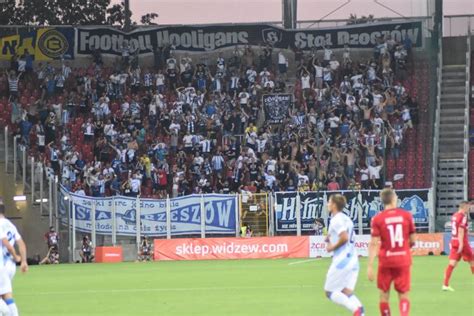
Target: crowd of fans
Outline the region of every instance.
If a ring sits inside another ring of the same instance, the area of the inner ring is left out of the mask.
[[[56,175],[64,186],[74,193],[95,196],[120,195],[164,198],[197,193],[229,193],[243,190],[253,192],[326,190],[380,188],[385,184],[383,170],[386,157],[398,158],[404,143],[404,131],[416,124],[416,100],[412,100],[403,86],[410,65],[411,45],[409,39],[400,44],[388,37],[379,39],[372,56],[363,60],[353,60],[349,47],[334,53],[329,46],[321,50],[305,51],[296,48],[293,52],[266,47],[236,47],[224,56],[221,52],[214,60],[208,56],[177,54],[171,46],[158,48],[154,55],[154,66],[144,67],[139,57],[124,44],[121,55],[111,67],[104,66],[100,52],[93,53],[93,60],[88,67],[72,68],[63,60],[58,68],[49,63],[34,63],[28,52],[13,59],[3,79],[8,85],[9,102],[12,109],[12,123],[24,146],[46,166],[46,175]],[[294,95],[294,101],[281,125],[267,122],[261,100],[263,94],[290,93]]]

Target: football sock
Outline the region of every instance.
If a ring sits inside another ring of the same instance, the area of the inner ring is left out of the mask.
[[[474,273],[474,265],[471,265],[471,271],[473,275]]]
[[[449,264],[445,271],[445,275],[444,284],[445,286],[449,286],[449,282],[451,277],[451,275],[454,269],[454,266],[450,265]]]
[[[391,316],[390,307],[388,303],[386,302],[382,302],[379,304],[380,314],[382,316]]]
[[[332,292],[329,298],[335,303],[344,307],[353,312],[357,311],[359,306],[348,298],[346,295],[341,292]]]
[[[13,316],[19,316],[17,307],[14,300],[12,299],[7,299],[5,301],[10,311],[10,315]]]
[[[409,316],[410,308],[410,301],[407,299],[401,299],[399,303],[399,307],[400,313],[401,316]]]
[[[362,307],[362,304],[358,298],[353,294],[348,296],[350,301],[356,305],[358,307]]]

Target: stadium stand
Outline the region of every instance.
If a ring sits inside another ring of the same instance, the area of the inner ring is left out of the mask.
[[[46,164],[48,175],[58,175],[62,184],[76,193],[97,196],[107,196],[116,194],[158,197],[217,192],[300,190],[378,188],[383,187],[383,180],[393,181],[395,189],[430,187],[431,146],[428,110],[429,100],[429,63],[423,60],[414,61],[403,45],[389,39],[376,46],[372,57],[352,61],[348,51],[335,54],[327,47],[321,55],[296,50],[294,59],[288,60],[288,53],[273,50],[269,45],[261,49],[237,48],[225,58],[222,54],[210,64],[202,63],[199,58],[175,54],[172,47],[165,47],[153,67],[143,67],[137,57],[125,57],[111,66],[104,66],[99,54],[88,67],[71,68],[65,60],[59,66],[48,63],[37,64],[34,70],[29,55],[22,56],[12,62],[9,71],[0,81],[0,124],[7,125],[17,134],[32,156]],[[294,93],[294,106],[281,125],[271,125],[266,120],[261,100],[264,93]],[[18,98],[14,91],[18,82]],[[474,172],[471,168],[470,177],[474,180]]]
[[[474,60],[474,50],[471,54],[471,72],[470,74],[471,84],[470,107],[470,141],[469,164],[470,168],[469,169],[469,191],[468,193],[470,201],[474,199],[474,63],[472,63],[472,60]]]

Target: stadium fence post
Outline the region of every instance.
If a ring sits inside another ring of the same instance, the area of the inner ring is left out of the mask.
[[[297,232],[297,236],[301,236],[301,210],[300,197],[300,193],[298,190],[296,197],[296,215],[295,213],[296,218]]]
[[[359,191],[357,196],[358,202],[358,233],[359,235],[363,235],[364,234],[363,227],[363,212],[362,195],[360,191]]]
[[[200,196],[200,205],[201,223],[201,238],[205,238],[205,224],[206,216],[204,200],[204,196],[202,193]]]
[[[13,171],[14,185],[16,185],[17,173],[17,149],[18,135],[15,135],[13,139]]]
[[[33,157],[31,157],[31,193],[31,203],[33,204],[35,201],[35,196],[34,198],[35,192],[35,169],[34,171],[35,163],[35,158]]]
[[[53,226],[53,206],[52,202],[53,198],[53,189],[52,180],[53,180],[51,176],[49,176],[48,179],[48,202],[49,220],[49,225],[50,227]]]
[[[324,220],[326,228],[327,227],[328,227],[328,217],[327,200],[328,198],[327,193],[328,192],[324,191],[323,200],[322,217]]]
[[[59,209],[58,205],[59,201],[58,202],[59,197],[58,176],[55,176],[54,183],[54,209],[55,225],[56,231],[59,232]]]
[[[72,200],[73,199],[70,199],[72,206],[72,225],[71,238],[72,242],[71,246],[72,256],[72,261],[75,262],[76,262],[76,207]]]
[[[268,202],[268,212],[269,212],[268,216],[268,220],[269,228],[268,235],[272,237],[274,236],[274,195],[276,195],[276,193],[272,193],[267,196]]]
[[[434,204],[433,200],[434,202],[433,188],[430,188],[428,192],[428,205],[432,206],[430,207],[429,208],[429,212],[428,216],[429,220],[428,225],[429,223],[429,233],[434,233],[435,231],[435,209],[432,207]]]
[[[94,199],[91,208],[91,215],[90,220],[91,218],[91,241],[93,246],[96,247],[96,213],[97,201],[98,200]]]
[[[166,229],[167,239],[171,239],[171,205],[169,195],[167,195],[166,204]]]
[[[70,195],[66,192],[65,194],[65,198],[67,199],[66,211],[67,221],[68,241],[68,258],[69,262],[73,262],[72,251],[71,252],[72,246],[72,233],[71,226],[72,228],[71,217],[71,199]]]
[[[42,216],[43,214],[43,196],[44,198],[43,185],[44,176],[43,169],[43,165],[41,162],[40,167],[39,177],[40,183],[40,212]]]
[[[136,203],[136,237],[137,249],[137,253],[138,253],[140,245],[141,231],[141,213],[140,196],[137,196]]]
[[[240,228],[240,224],[239,219],[240,219],[239,215],[240,213],[239,196],[237,193],[235,196],[235,231],[236,237],[239,237]]]
[[[112,201],[112,246],[116,246],[116,210],[116,206],[115,199],[113,196]]]
[[[4,131],[4,140],[5,152],[4,150],[5,158],[5,173],[8,173],[8,126],[5,126]]]
[[[23,146],[22,149],[22,180],[23,190],[23,194],[25,194],[26,188],[25,190],[26,182],[26,147]]]

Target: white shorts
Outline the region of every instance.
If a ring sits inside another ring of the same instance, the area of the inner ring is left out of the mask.
[[[12,284],[8,274],[6,270],[5,269],[1,269],[0,274],[0,295],[4,295],[10,293],[12,293]]]
[[[5,265],[5,269],[11,281],[12,281],[16,273],[16,265],[13,261],[9,260]]]
[[[352,291],[354,290],[357,282],[359,270],[359,266],[356,261],[356,264],[350,265],[350,267],[342,269],[338,269],[335,264],[332,264],[327,274],[326,281],[323,289],[327,292],[337,292],[341,291],[346,288]]]

